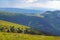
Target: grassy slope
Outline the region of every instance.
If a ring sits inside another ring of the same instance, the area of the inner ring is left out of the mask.
[[[35,35],[23,34],[14,33],[10,33],[0,32],[0,40],[60,40],[60,37],[54,36],[47,36],[39,35]],[[22,26],[25,28],[23,29],[27,28],[27,26],[23,26],[23,25],[13,23],[1,20],[0,21],[0,25],[4,25],[8,27],[11,26],[15,26],[15,28],[20,27],[22,28]],[[28,28],[29,28],[30,27],[28,27]]]
[[[30,28],[30,27],[19,24],[14,23],[5,21],[4,20],[0,20],[0,26],[5,26],[9,28],[10,26],[14,26],[16,28],[21,27],[19,28],[23,28],[24,31],[26,28]]]

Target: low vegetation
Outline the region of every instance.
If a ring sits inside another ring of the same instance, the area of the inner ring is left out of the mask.
[[[37,35],[32,35],[28,34],[16,33],[10,33],[0,32],[0,40],[60,40],[60,37],[56,36],[49,36]]]

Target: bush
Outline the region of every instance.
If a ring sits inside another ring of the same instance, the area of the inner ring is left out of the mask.
[[[15,30],[14,26],[10,26],[10,32],[15,32]]]
[[[17,33],[22,33],[23,31],[19,28],[17,28]]]

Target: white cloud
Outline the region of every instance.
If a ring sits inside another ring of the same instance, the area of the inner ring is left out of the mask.
[[[59,9],[60,11],[60,1],[50,1],[46,2],[43,3],[41,2],[33,3],[29,3],[26,5],[24,6],[28,7],[32,7],[35,8],[33,7],[40,8],[44,8],[55,9]]]
[[[25,0],[25,3],[19,4],[21,3],[16,3],[13,7],[21,8],[19,7],[24,8],[32,8],[30,7],[36,8],[34,7],[39,8],[44,8],[55,9],[59,9],[60,11],[60,1],[49,1],[42,3],[44,2],[35,2],[38,0]]]
[[[46,3],[41,5],[40,7],[49,8],[56,9],[60,9],[60,1],[49,1]]]

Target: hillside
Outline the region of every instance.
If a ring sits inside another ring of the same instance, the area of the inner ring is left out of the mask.
[[[24,26],[24,25],[14,23],[2,20],[0,20],[0,31],[5,32],[9,32],[16,33],[20,33],[33,34],[38,34],[42,35],[43,33],[35,29],[28,26]]]
[[[15,13],[17,14],[13,13],[8,13],[2,12],[1,14],[0,12],[1,16],[0,14],[0,20],[4,20],[15,23],[20,24],[27,26],[28,26],[35,29],[40,31],[40,30],[44,32],[50,34],[48,33],[55,35],[57,35],[54,33],[56,32],[52,33],[54,30],[54,28],[52,28],[52,27],[45,19],[44,17],[40,17],[36,16],[39,14],[36,15],[36,14],[32,16],[31,15],[27,15],[20,13]],[[41,16],[41,15],[40,14],[40,16]],[[51,30],[52,29],[52,32]]]
[[[0,20],[0,26],[4,26],[8,27],[13,26],[16,28],[20,28],[18,27],[23,28],[24,31],[26,27],[27,28],[31,28],[30,27],[19,24],[14,23],[2,20]]]

